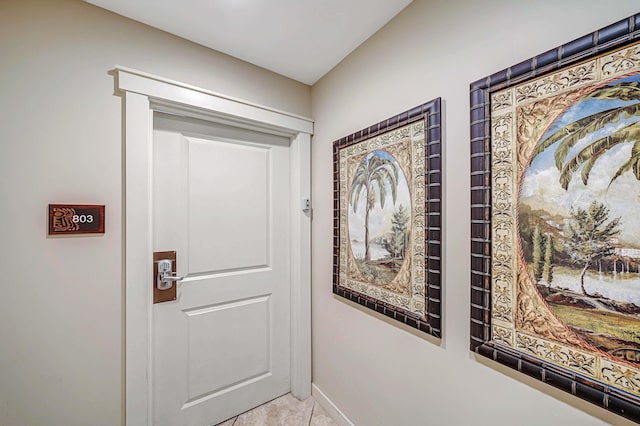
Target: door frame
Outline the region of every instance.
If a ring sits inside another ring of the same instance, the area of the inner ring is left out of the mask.
[[[162,112],[189,118],[196,118],[287,137],[291,140],[290,151],[291,272],[291,394],[300,400],[311,396],[311,212],[302,210],[302,199],[310,199],[310,141],[313,130],[313,120],[223,95],[182,83],[117,65],[113,71],[116,81],[116,91],[123,97],[124,111],[123,121],[124,141],[124,272],[125,290],[124,329],[125,337],[124,382],[125,425],[152,425],[152,355],[151,351],[152,303],[151,281],[152,277],[152,156],[153,112]]]

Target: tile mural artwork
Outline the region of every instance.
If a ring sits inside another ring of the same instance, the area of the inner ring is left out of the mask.
[[[424,170],[420,171],[416,162],[419,156],[424,156],[424,122],[420,121],[341,151],[341,165],[346,172],[344,179],[347,189],[342,201],[347,205],[348,213],[343,224],[346,236],[343,253],[346,266],[343,274],[345,286],[354,288],[365,293],[373,293],[394,305],[424,315],[424,271],[415,267],[412,258],[416,245],[424,246],[424,227],[412,228],[413,222],[424,223],[424,209],[417,211],[413,208],[412,199],[424,204],[424,187],[414,187],[413,195],[409,183],[419,173],[418,178],[424,180]]]
[[[636,395],[640,394],[640,47],[636,44],[491,94],[492,265],[492,340]]]
[[[333,145],[334,155],[334,259],[333,290],[335,294],[423,332],[439,337],[441,332],[440,308],[441,290],[440,262],[441,250],[441,200],[440,97],[335,141]]]

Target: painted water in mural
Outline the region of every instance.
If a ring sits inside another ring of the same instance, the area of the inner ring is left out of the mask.
[[[350,248],[358,268],[369,283],[380,285],[389,283],[399,272],[404,262],[410,247],[411,209],[411,200],[409,186],[402,167],[390,153],[384,150],[376,150],[365,156],[359,164],[350,185],[349,197],[348,222]]]
[[[565,110],[540,139],[521,181],[518,209],[518,221],[521,253],[539,292],[556,316],[588,343],[628,362],[640,363],[640,73],[611,81],[587,94]]]

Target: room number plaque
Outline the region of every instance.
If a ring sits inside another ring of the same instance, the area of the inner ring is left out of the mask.
[[[99,233],[104,233],[105,209],[105,205],[83,205],[61,204],[49,204],[48,235],[55,235],[84,234]]]

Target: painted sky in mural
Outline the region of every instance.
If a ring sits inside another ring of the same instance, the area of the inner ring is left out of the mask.
[[[574,176],[569,185],[567,190],[563,189],[559,182],[560,173],[555,164],[554,156],[558,143],[535,157],[526,172],[522,184],[519,202],[535,208],[541,208],[555,215],[568,216],[571,208],[586,208],[595,200],[605,203],[610,210],[610,217],[620,217],[623,224],[620,235],[620,243],[629,246],[640,247],[640,183],[630,170],[609,184],[617,169],[630,157],[634,142],[630,141],[614,147],[595,162],[586,186],[578,176]],[[638,99],[629,101],[591,99],[576,103],[555,121],[542,139],[543,140],[560,128],[578,119],[609,108],[637,103],[640,101],[640,92]],[[640,120],[639,115],[612,123],[580,140],[570,151],[566,158],[570,158],[590,143],[631,123]],[[640,82],[640,75],[635,75],[609,84],[631,81]]]

